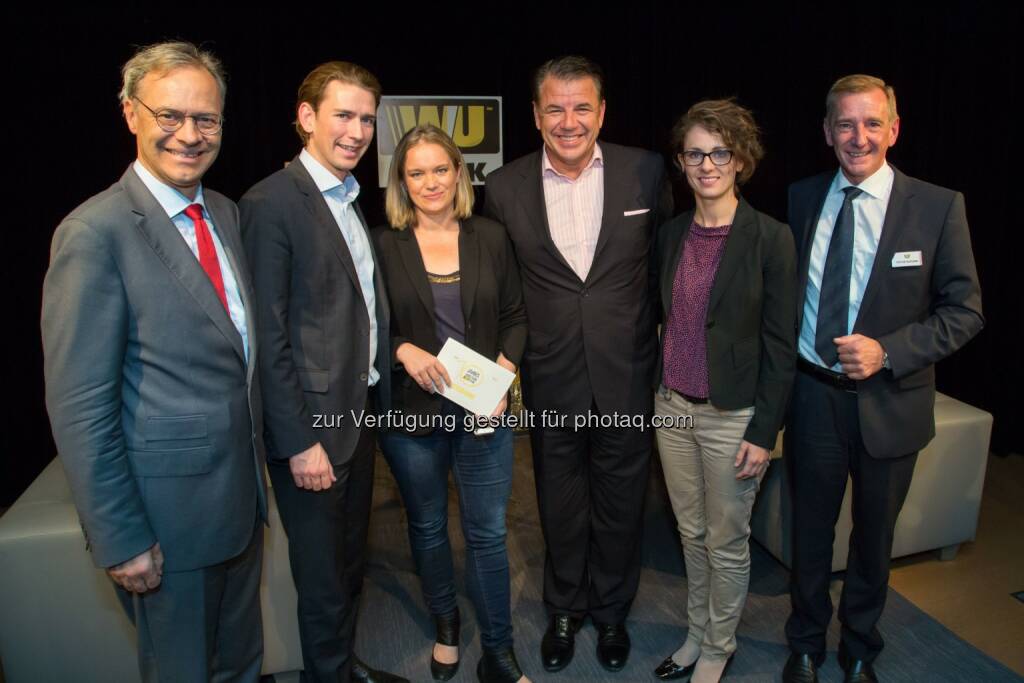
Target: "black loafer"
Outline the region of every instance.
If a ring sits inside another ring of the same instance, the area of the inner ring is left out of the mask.
[[[363,683],[409,683],[408,679],[386,672],[373,669],[360,660],[357,656],[353,656],[353,661],[351,671],[351,680]]]
[[[844,679],[844,683],[877,683],[878,680],[873,669],[871,662],[859,659],[850,658],[844,646],[840,645],[838,656],[840,666],[845,672]]]
[[[449,615],[435,616],[436,634],[436,643],[441,645],[458,647],[459,643],[460,621],[460,615],[457,608]],[[430,666],[432,678],[437,681],[447,681],[454,677],[459,668],[460,660],[450,663],[444,663],[435,659],[432,651]]]
[[[596,652],[599,663],[607,670],[615,672],[621,670],[625,665],[629,655],[631,644],[629,636],[624,623],[617,624],[597,624],[598,636]]]
[[[575,635],[581,625],[581,620],[564,614],[551,616],[550,622],[541,642],[541,657],[544,668],[549,672],[556,672],[565,668],[571,661],[574,655]]]
[[[800,654],[792,651],[782,671],[782,679],[783,683],[818,683],[817,670],[817,665],[813,656],[808,654]]]
[[[678,664],[670,656],[663,661],[654,671],[654,676],[661,680],[678,680],[688,678],[693,674],[696,666],[696,661],[685,667]]]

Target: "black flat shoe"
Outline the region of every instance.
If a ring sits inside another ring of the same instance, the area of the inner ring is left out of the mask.
[[[631,645],[630,639],[624,623],[614,624],[602,624],[597,624],[598,638],[596,651],[599,663],[607,670],[615,672],[621,670],[627,662]]]
[[[479,683],[517,683],[523,675],[513,650],[508,649],[493,651],[484,650],[482,658],[478,662],[476,673]]]
[[[877,683],[878,680],[873,669],[871,662],[859,659],[851,658],[845,648],[840,644],[838,655],[839,663],[844,672],[844,683]]]
[[[783,683],[818,683],[817,670],[817,665],[813,656],[808,654],[799,654],[795,652],[791,652],[782,672],[782,679]]]
[[[459,610],[457,608],[449,615],[435,616],[436,634],[436,643],[441,645],[459,647],[460,619]],[[432,678],[436,681],[447,681],[454,677],[458,670],[460,663],[459,659],[453,663],[444,663],[435,659],[432,652],[430,667]]]
[[[353,655],[353,659],[351,671],[351,680],[363,683],[409,683],[408,679],[386,672],[373,669],[360,660],[357,656]]]
[[[564,614],[552,616],[541,643],[541,654],[542,664],[547,672],[556,672],[562,670],[570,663],[574,655],[575,635],[581,625],[581,620]]]
[[[654,670],[654,676],[661,680],[677,680],[689,678],[694,672],[696,665],[696,661],[685,667],[677,664],[670,655]]]

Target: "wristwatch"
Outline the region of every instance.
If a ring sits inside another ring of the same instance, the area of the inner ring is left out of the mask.
[[[883,350],[883,361],[882,368],[892,370],[891,365],[888,354]]]

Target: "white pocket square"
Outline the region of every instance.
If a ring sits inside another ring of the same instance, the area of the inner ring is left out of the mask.
[[[651,210],[648,208],[639,209],[631,210],[624,211],[623,216],[625,217],[643,214],[648,212]]]

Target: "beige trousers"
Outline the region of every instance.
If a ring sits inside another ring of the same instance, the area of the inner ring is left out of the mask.
[[[760,478],[737,480],[734,461],[746,428],[754,413],[753,407],[730,411],[717,409],[709,403],[695,404],[669,389],[662,389],[655,394],[655,415],[673,426],[657,428],[657,443],[668,491],[682,541],[688,581],[687,613],[689,626],[687,638],[699,646],[704,657],[710,660],[726,659],[736,648],[735,633],[747,595],[750,570],[749,536],[751,511],[760,483]],[[693,421],[685,426],[687,415]]]

